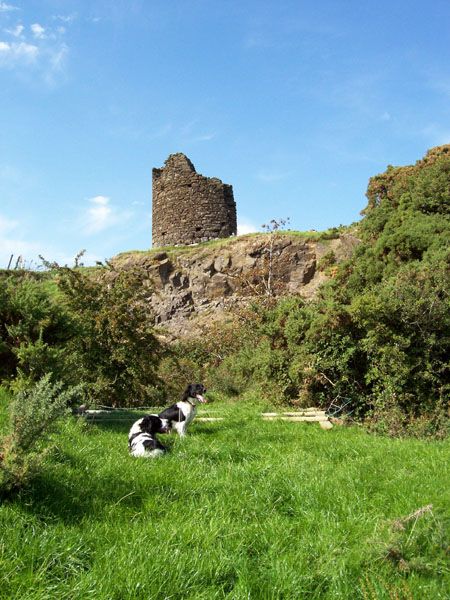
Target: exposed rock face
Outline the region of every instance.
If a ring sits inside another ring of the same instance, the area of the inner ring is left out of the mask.
[[[183,153],[171,154],[161,169],[153,169],[152,242],[154,247],[173,245],[187,245],[219,238],[228,237],[237,233],[236,205],[234,200],[232,186],[225,184],[219,179],[205,177],[197,173],[191,161]]]
[[[267,295],[269,286],[273,295],[299,294],[309,299],[315,294],[319,285],[328,278],[320,266],[321,258],[332,253],[337,262],[349,257],[359,240],[351,235],[344,235],[332,240],[320,241],[307,241],[297,236],[284,233],[271,238],[265,235],[237,238],[217,245],[181,250],[177,253],[160,251],[144,255],[119,256],[113,261],[124,269],[139,265],[148,272],[148,281],[153,293],[149,294],[149,303],[156,317],[156,323],[175,336],[195,333],[199,319],[216,320],[227,309],[244,304],[253,297]]]

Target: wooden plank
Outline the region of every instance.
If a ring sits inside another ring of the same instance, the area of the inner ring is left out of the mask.
[[[329,420],[321,415],[315,416],[317,415],[309,416],[282,416],[284,415],[270,416],[272,415],[267,416],[263,415],[263,420],[278,420],[282,421],[303,422],[321,422]]]
[[[282,416],[291,417],[302,417],[319,416],[326,420],[326,411],[298,411],[296,412],[270,413],[262,413],[262,416],[269,418],[271,417],[276,418],[281,418]]]
[[[313,411],[308,411],[288,412],[283,412],[282,415],[285,416],[324,416],[326,419],[326,411],[322,410],[317,410]]]

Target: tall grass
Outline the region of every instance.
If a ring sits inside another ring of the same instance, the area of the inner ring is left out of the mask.
[[[446,561],[445,525],[450,505],[448,471],[449,443],[371,437],[358,428],[337,428],[325,433],[315,424],[261,421],[259,405],[216,403],[214,415],[223,414],[227,420],[208,423],[194,422],[186,438],[164,437],[171,451],[159,460],[132,459],[127,452],[127,421],[92,424],[70,420],[55,440],[57,445],[41,477],[15,500],[0,506],[0,598],[42,599],[229,599],[447,598],[449,578]],[[427,503],[434,507],[416,519],[400,520]]]

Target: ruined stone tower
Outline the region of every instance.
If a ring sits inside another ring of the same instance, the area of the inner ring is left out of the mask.
[[[169,155],[163,168],[154,168],[152,174],[152,190],[153,194],[152,215],[152,246],[161,246],[181,244],[186,245],[218,238],[228,237],[237,233],[236,205],[234,200],[232,186],[225,184],[218,178],[209,178],[197,173],[191,161],[182,153]]]

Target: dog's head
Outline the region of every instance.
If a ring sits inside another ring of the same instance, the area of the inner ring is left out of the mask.
[[[182,400],[186,401],[190,398],[198,401],[202,403],[207,403],[207,399],[202,395],[206,393],[206,389],[204,385],[197,383],[188,385],[183,395]]]
[[[158,433],[168,433],[170,429],[168,419],[162,419],[156,415],[146,415],[142,420],[140,424],[141,431],[152,435]]]

